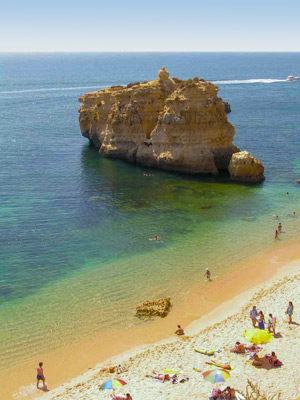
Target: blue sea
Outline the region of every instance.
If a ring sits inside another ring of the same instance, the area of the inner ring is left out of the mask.
[[[279,214],[284,227],[280,243],[291,241],[298,232],[300,209],[300,187],[295,180],[300,178],[300,83],[284,81],[288,75],[300,75],[300,53],[118,53],[46,54],[0,54],[0,325],[0,372],[34,359],[42,352],[50,352],[62,348],[68,343],[87,338],[103,330],[126,329],[144,323],[134,317],[135,306],[148,297],[157,298],[168,294],[179,303],[187,289],[192,289],[201,283],[206,266],[219,276],[238,265],[249,256],[274,246],[274,233],[277,223],[271,215]],[[220,96],[231,104],[232,113],[227,116],[236,129],[234,144],[250,152],[264,163],[266,180],[262,185],[250,185],[231,182],[227,179],[186,175],[144,168],[123,161],[102,158],[81,134],[78,123],[79,95],[113,85],[155,79],[162,64],[175,77],[186,79],[197,76],[217,83]],[[158,234],[160,241],[149,240]],[[144,177],[143,172],[150,172],[151,176]],[[296,210],[296,218],[290,215]]]

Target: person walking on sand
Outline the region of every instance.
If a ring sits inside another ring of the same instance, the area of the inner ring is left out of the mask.
[[[254,307],[253,305],[253,307],[250,312],[250,315],[254,329],[256,327],[257,321],[258,312],[255,305]]]
[[[276,321],[276,316],[273,316],[271,312],[269,315],[268,325],[268,329],[269,333],[273,333],[273,335],[275,335]]]
[[[206,268],[206,272],[205,272],[204,276],[206,276],[207,280],[210,281],[211,279],[211,273],[208,268]]]
[[[41,362],[40,361],[39,366],[37,369],[37,387],[39,390],[39,383],[41,379],[43,383],[43,388],[45,388],[46,387],[45,382],[45,378],[43,370],[43,362]]]
[[[289,317],[289,323],[292,323],[292,317],[294,309],[293,303],[290,300],[289,303],[288,307],[286,311],[286,313]]]

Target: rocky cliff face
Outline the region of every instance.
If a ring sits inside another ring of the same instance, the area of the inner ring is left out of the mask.
[[[148,166],[171,170],[193,173],[204,173],[217,174],[221,170],[227,170],[232,154],[241,151],[232,143],[235,132],[234,127],[228,122],[223,101],[217,95],[219,88],[210,82],[196,78],[185,81],[176,78],[170,79],[167,71],[162,66],[158,79],[148,82],[130,84],[126,86],[115,86],[96,92],[88,93],[79,98],[82,105],[79,111],[80,127],[83,135],[92,141],[99,150],[101,155],[120,158]]]

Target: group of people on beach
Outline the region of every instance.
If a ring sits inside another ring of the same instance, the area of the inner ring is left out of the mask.
[[[264,330],[266,321],[265,322],[265,317],[263,313],[263,311],[258,311],[255,305],[253,307],[250,312],[250,316],[252,321],[253,327],[256,328]],[[269,313],[268,323],[267,327],[269,332],[274,334],[275,336],[276,322],[276,316],[271,313]]]
[[[264,316],[263,311],[258,311],[255,305],[253,307],[250,312],[250,316],[254,328],[263,329],[264,331],[266,322]],[[274,335],[276,334],[275,329],[276,331],[276,323],[277,321],[276,316],[271,313],[269,313],[269,317],[267,323],[267,327],[268,331]],[[285,314],[288,315],[289,321],[287,322],[292,323],[292,318],[294,310],[294,306],[292,302],[293,301],[289,301]]]

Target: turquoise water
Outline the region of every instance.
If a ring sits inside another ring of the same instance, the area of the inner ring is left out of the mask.
[[[1,159],[0,182],[0,321],[1,327],[0,370],[34,357],[37,351],[50,350],[95,333],[100,329],[127,328],[142,322],[133,317],[135,305],[150,296],[172,295],[176,301],[201,280],[205,266],[210,266],[219,275],[240,262],[254,251],[258,252],[274,244],[273,236],[277,223],[270,215],[279,214],[284,227],[280,241],[285,242],[294,237],[298,229],[298,218],[290,215],[293,210],[300,214],[300,196],[296,181],[300,176],[299,142],[300,138],[300,84],[282,81],[290,74],[300,75],[300,54],[230,54],[215,53],[159,54],[86,54],[0,55],[0,139]],[[266,181],[262,185],[254,186],[232,183],[224,175],[218,179],[190,176],[143,168],[121,161],[101,158],[81,135],[78,124],[78,97],[84,93],[112,85],[154,79],[163,64],[174,77],[187,78],[197,76],[218,82],[221,97],[230,103],[233,111],[228,117],[237,130],[234,144],[250,151],[265,164]],[[159,243],[148,239],[155,235],[162,237]],[[151,172],[152,176],[144,178],[143,171]]]

